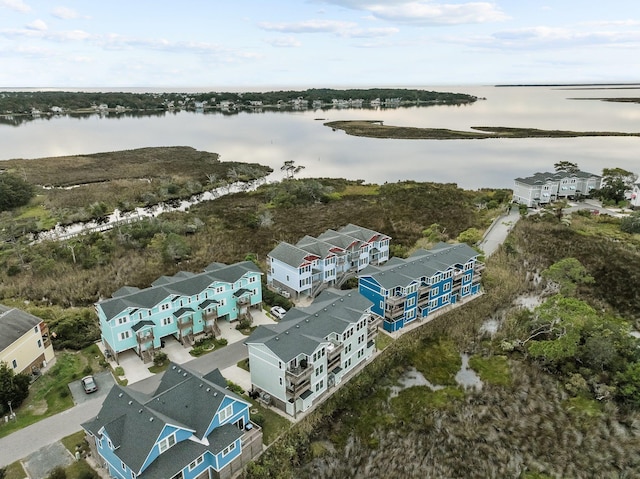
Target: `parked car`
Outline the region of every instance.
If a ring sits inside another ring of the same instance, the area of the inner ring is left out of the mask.
[[[89,375],[90,376],[86,376],[81,379],[82,386],[84,390],[87,394],[95,392],[98,390],[98,387],[93,376]]]
[[[270,311],[272,315],[279,319],[283,318],[287,311],[283,308],[279,306],[273,306]]]

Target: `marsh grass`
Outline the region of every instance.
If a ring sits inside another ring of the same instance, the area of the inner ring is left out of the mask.
[[[507,357],[502,355],[496,355],[487,357],[475,356],[470,357],[469,362],[469,367],[476,371],[480,378],[483,382],[501,386],[509,386],[512,380]]]

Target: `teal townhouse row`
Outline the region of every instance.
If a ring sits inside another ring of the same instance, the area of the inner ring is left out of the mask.
[[[106,352],[118,361],[118,355],[125,351],[132,350],[146,362],[151,360],[154,351],[161,347],[163,338],[172,336],[186,346],[192,344],[195,336],[202,334],[219,334],[218,322],[239,320],[244,318],[251,319],[251,310],[262,306],[261,271],[254,263],[247,261],[230,265],[212,263],[201,273],[180,272],[173,276],[164,276],[155,281],[150,288],[141,289],[126,286],[114,293],[113,297],[95,304],[101,330],[101,339]]]

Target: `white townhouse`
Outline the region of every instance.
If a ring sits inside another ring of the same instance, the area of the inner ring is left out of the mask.
[[[151,287],[144,289],[126,286],[117,291],[112,298],[95,304],[101,330],[101,339],[106,350],[118,360],[118,353],[131,349],[145,361],[151,360],[153,351],[161,346],[163,338],[171,335],[183,344],[190,344],[195,336],[204,333],[219,334],[218,321],[233,321],[244,318],[251,318],[250,308],[259,308],[262,302],[261,270],[253,263],[246,261],[230,265],[212,263],[201,273],[180,272],[171,277],[163,276],[156,280]]]
[[[252,390],[265,400],[294,417],[322,399],[324,394],[342,381],[349,372],[372,356],[375,349],[375,338],[382,319],[370,312],[372,302],[356,292],[332,290],[322,292],[311,305],[305,308],[292,308],[278,324],[258,327],[245,342],[248,348]]]
[[[567,199],[574,199],[581,196],[588,196],[601,187],[602,177],[591,173],[579,171],[577,172],[554,172],[536,173],[532,176],[524,178],[515,178],[514,185],[513,201],[531,207],[536,207],[543,204],[551,203],[558,200]]]
[[[325,287],[338,285],[350,276],[363,269],[370,264],[382,264],[389,259],[389,236],[353,224],[349,224],[337,231],[327,230],[316,238],[307,235],[294,245],[282,242],[267,255],[267,284],[271,288],[286,292],[295,297],[305,296],[314,297]]]
[[[633,186],[630,197],[630,205],[633,209],[640,208],[640,178]]]

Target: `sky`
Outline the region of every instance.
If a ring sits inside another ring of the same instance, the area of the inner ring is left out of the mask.
[[[280,88],[410,86],[532,83],[603,83],[640,81],[640,2],[636,0],[507,0],[490,2],[458,0],[170,0],[0,0],[0,87],[78,88],[105,87],[205,88],[242,90]]]

